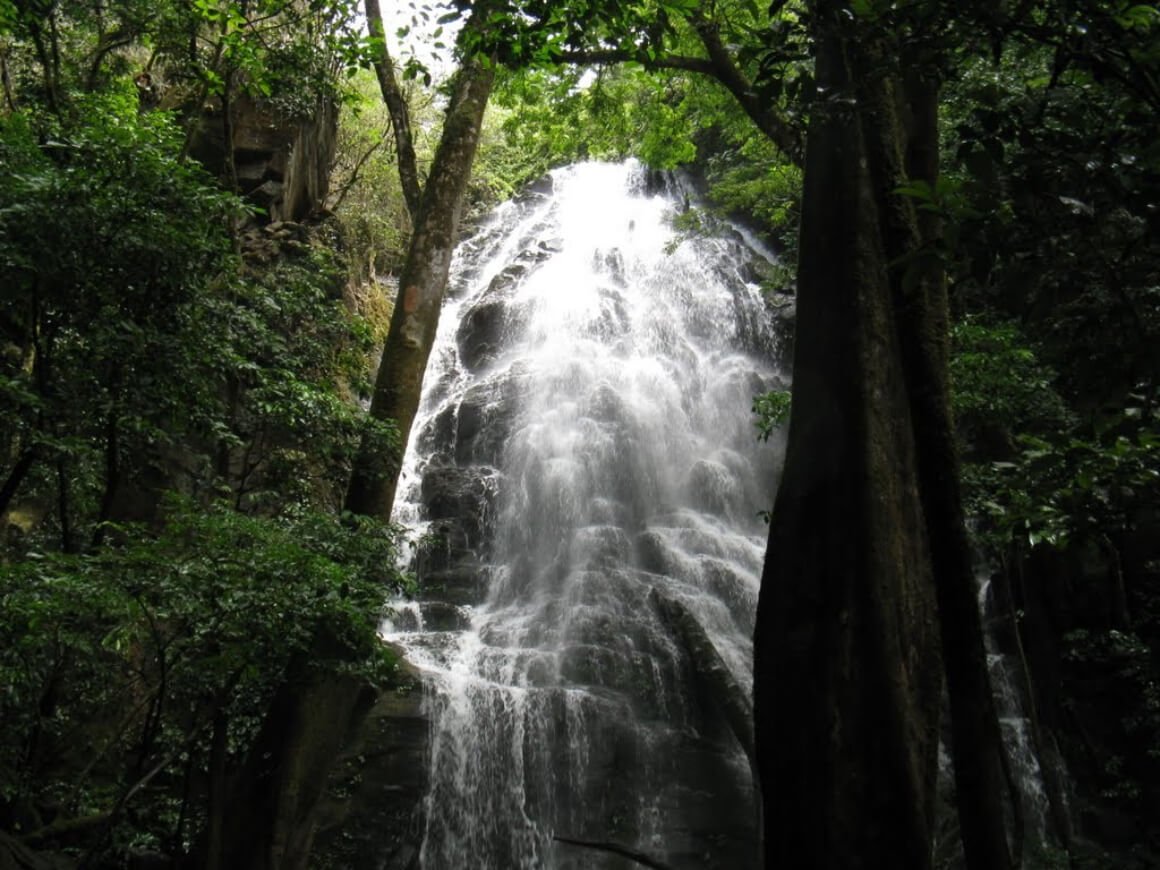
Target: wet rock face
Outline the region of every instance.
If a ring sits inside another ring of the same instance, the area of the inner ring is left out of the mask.
[[[394,684],[387,687],[367,717],[358,742],[345,751],[332,774],[320,810],[311,866],[324,870],[371,867],[387,870],[417,870],[423,830],[421,808],[427,789],[427,754],[430,723],[425,714],[423,681],[415,670],[403,664]]]
[[[433,520],[441,520],[456,524],[463,534],[467,547],[477,552],[486,540],[490,522],[493,515],[499,475],[492,469],[480,466],[461,467],[448,465],[428,469],[424,476],[421,488],[421,498],[428,517]]]
[[[472,371],[478,371],[494,360],[500,351],[504,327],[507,319],[507,309],[503,303],[495,300],[489,300],[480,303],[469,310],[462,320],[457,336],[460,358],[465,367]]]

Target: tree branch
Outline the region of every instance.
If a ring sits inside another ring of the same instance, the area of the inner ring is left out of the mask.
[[[559,52],[552,55],[553,60],[560,64],[575,65],[588,65],[626,63],[631,62],[638,63],[650,70],[666,69],[683,70],[716,77],[714,65],[706,59],[679,55],[657,55],[651,58],[642,51],[617,49]]]
[[[337,210],[359,179],[361,171],[370,158],[382,147],[387,135],[385,130],[380,139],[371,145],[357,160],[348,178],[342,185],[329,208],[332,212]]]
[[[801,134],[772,108],[765,105],[735,64],[732,56],[721,41],[717,24],[702,20],[694,22],[694,28],[706,49],[713,69],[712,75],[726,87],[757,126],[780,150],[796,164],[801,166],[804,158]]]
[[[658,54],[651,56],[644,52],[633,49],[614,49],[556,52],[552,56],[557,63],[572,65],[608,64],[634,62],[649,70],[667,69],[691,72],[713,78],[723,85],[762,132],[795,164],[800,165],[803,157],[802,137],[799,132],[773,109],[765,105],[737,67],[727,49],[721,41],[715,26],[707,22],[696,22],[694,26],[709,56],[702,58],[680,55]]]
[[[394,66],[386,43],[379,0],[364,0],[365,12],[370,34],[380,47],[373,64],[384,101],[390,115],[396,143],[399,174],[408,211],[414,221],[420,207],[422,192],[419,181],[413,137],[407,104],[394,73]]]

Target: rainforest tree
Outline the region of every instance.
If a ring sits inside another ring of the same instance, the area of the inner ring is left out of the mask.
[[[409,251],[399,281],[399,292],[377,377],[370,413],[374,419],[394,421],[402,438],[398,450],[383,451],[381,444],[366,442],[356,464],[347,497],[347,508],[353,512],[389,519],[405,444],[418,406],[424,373],[434,340],[463,207],[485,111],[495,75],[494,61],[474,50],[472,37],[486,25],[488,6],[480,3],[463,26],[461,41],[464,57],[453,81],[443,130],[426,184],[420,193],[408,115],[382,34],[377,1],[371,0],[366,6],[379,51],[374,64],[391,117],[397,144],[401,180],[413,222]]]

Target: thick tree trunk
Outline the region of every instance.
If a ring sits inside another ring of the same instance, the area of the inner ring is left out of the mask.
[[[932,577],[918,490],[919,472],[878,205],[870,169],[865,117],[849,99],[860,71],[851,66],[848,39],[825,24],[818,35],[816,77],[822,98],[814,106],[807,138],[791,423],[785,469],[773,515],[755,633],[755,703],[757,756],[763,791],[764,852],[768,868],[921,868],[930,867],[941,674]],[[817,20],[830,22],[832,10],[821,9]]]
[[[418,406],[424,373],[435,336],[452,256],[456,242],[463,201],[477,147],[483,115],[494,78],[494,64],[475,57],[461,67],[422,203],[416,218],[407,260],[400,278],[398,294],[376,382],[370,413],[375,419],[395,421],[401,439],[397,453],[387,454],[371,439],[365,440],[355,465],[345,507],[352,512],[389,519],[403,453]]]
[[[938,652],[942,650],[951,702],[953,749],[964,848],[970,868],[1001,870],[1011,866],[1003,823],[1002,746],[991,696],[958,481],[958,462],[949,407],[946,292],[936,250],[937,226],[920,224],[913,203],[894,190],[910,177],[934,184],[937,173],[937,85],[913,70],[904,83],[898,53],[891,36],[843,15],[838,3],[814,3],[818,34],[817,80],[822,98],[813,106],[805,169],[795,389],[785,475],[775,509],[758,617],[755,691],[760,771],[766,787],[766,854],[770,867],[927,867],[934,779],[933,728],[937,722]]]
[[[921,179],[934,188],[938,176],[937,83],[913,73],[904,84],[894,77],[872,75],[882,62],[862,44],[858,52],[865,75],[862,97],[871,165],[888,261],[904,380],[917,453],[918,484],[937,596],[942,651],[951,713],[952,751],[961,834],[968,867],[972,870],[1006,870],[1011,864],[1003,816],[1004,752],[989,679],[974,572],[962,505],[958,453],[950,407],[948,372],[948,303],[941,262],[932,246],[939,228],[920,223],[911,200],[894,192],[906,180]]]

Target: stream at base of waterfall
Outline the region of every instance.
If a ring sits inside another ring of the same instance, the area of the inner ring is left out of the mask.
[[[740,228],[689,212],[692,194],[677,178],[628,164],[583,164],[559,170],[498,211],[458,252],[396,506],[396,519],[417,530],[417,600],[396,605],[383,632],[425,676],[429,766],[419,863],[424,868],[609,868],[626,866],[625,859],[553,840],[554,836],[619,844],[680,868],[743,868],[757,865],[756,805],[748,758],[721,710],[721,691],[750,692],[753,624],[766,532],[758,512],[771,508],[781,443],[758,441],[751,409],[754,395],[789,384],[782,369],[786,321],[758,287],[772,256]],[[672,604],[703,631],[728,671],[726,680],[708,681],[672,616]]]

